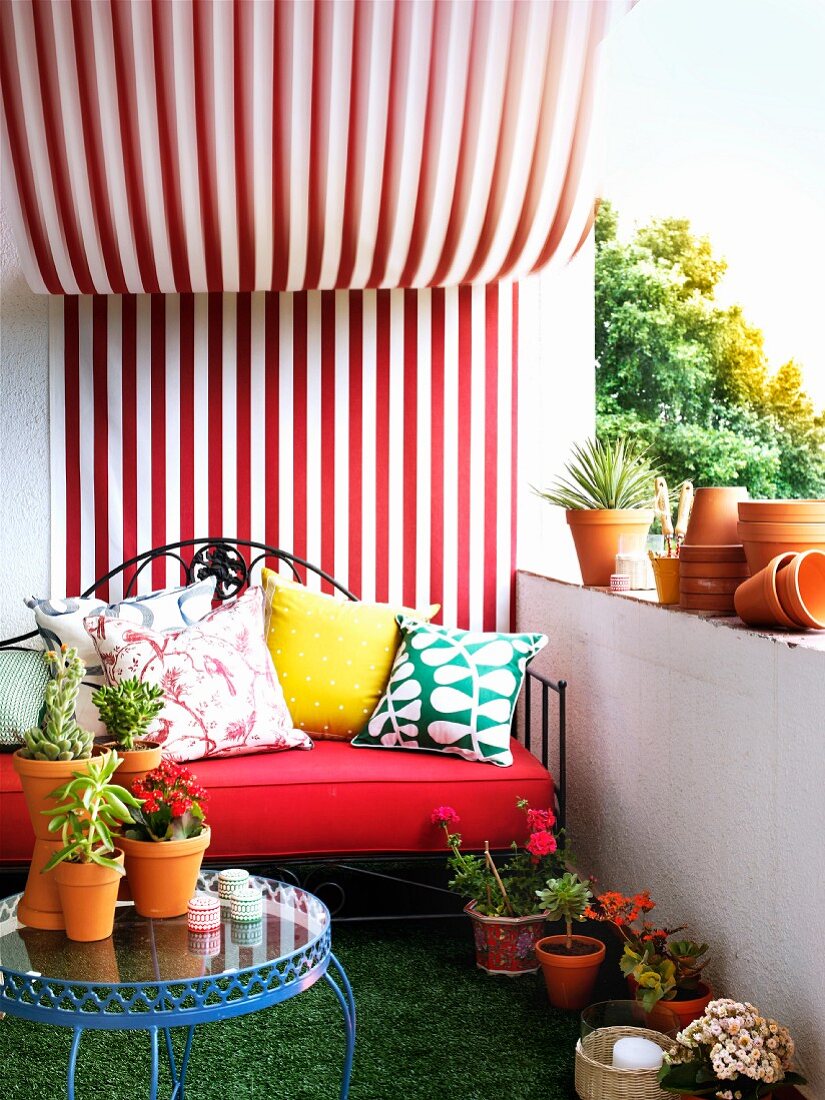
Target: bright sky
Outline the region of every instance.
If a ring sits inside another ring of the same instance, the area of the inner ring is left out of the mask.
[[[818,405],[825,407],[825,0],[641,0],[610,36],[606,53],[607,157],[602,193],[618,208],[624,233],[653,216],[688,217],[695,231],[710,237],[715,253],[724,256],[730,266],[718,295],[722,305],[740,301],[749,320],[763,330],[772,368],[793,357],[804,366],[806,386]]]

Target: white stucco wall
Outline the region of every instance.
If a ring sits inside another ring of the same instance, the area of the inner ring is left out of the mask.
[[[753,1002],[791,1028],[810,1084],[806,1096],[825,1098],[825,878],[821,848],[825,834],[825,651],[795,646],[684,613],[522,573],[517,578],[518,629],[541,630],[551,639],[534,666],[551,677],[568,679],[568,820],[581,870],[595,874],[603,888],[633,892],[649,888],[662,923],[687,924],[692,934],[712,945],[711,981],[718,992]]]
[[[22,603],[23,596],[49,590],[48,541],[50,507],[49,452],[48,325],[48,297],[32,293],[23,278],[5,207],[0,197],[0,638],[30,629],[30,613]]]

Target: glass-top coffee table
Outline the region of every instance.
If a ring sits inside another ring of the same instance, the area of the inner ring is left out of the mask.
[[[0,1010],[23,1019],[72,1028],[74,1032],[67,1070],[67,1100],[75,1100],[74,1081],[80,1038],[85,1029],[139,1029],[149,1031],[151,1052],[151,1099],[157,1100],[159,1071],[159,1033],[163,1033],[172,1081],[170,1100],[183,1100],[195,1025],[252,1013],[299,995],[323,977],[333,989],[342,1009],[346,1033],[346,1050],[340,1092],[341,1100],[348,1096],[356,1029],[355,1005],[349,980],[331,950],[331,919],[327,907],[310,892],[278,881],[254,876],[250,881],[263,890],[264,919],[251,923],[233,922],[223,909],[221,928],[214,933],[189,933],[186,916],[154,921],[137,915],[132,903],[118,905],[113,934],[109,939],[87,944],[69,941],[64,933],[27,928],[16,921],[17,895],[0,902]],[[187,1028],[184,1050],[179,1065],[174,1056],[170,1028]],[[197,889],[218,896],[217,872],[202,872]]]

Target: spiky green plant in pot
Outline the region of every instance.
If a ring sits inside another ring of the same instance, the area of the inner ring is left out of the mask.
[[[87,759],[92,755],[93,733],[78,726],[75,715],[79,689],[87,667],[75,649],[64,645],[57,651],[47,651],[44,655],[52,678],[46,687],[44,712],[41,724],[24,732],[24,745],[20,750],[20,755],[26,759],[46,761],[65,761]]]
[[[92,699],[109,734],[121,749],[128,752],[142,747],[140,743],[144,738],[151,723],[164,709],[164,691],[159,686],[142,682],[136,678],[128,678],[115,685],[102,687],[93,694]]]

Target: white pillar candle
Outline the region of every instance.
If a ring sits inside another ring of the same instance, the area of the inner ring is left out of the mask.
[[[659,1069],[663,1062],[663,1052],[660,1046],[654,1042],[642,1037],[623,1037],[616,1041],[613,1048],[613,1068],[627,1070],[650,1069]]]

